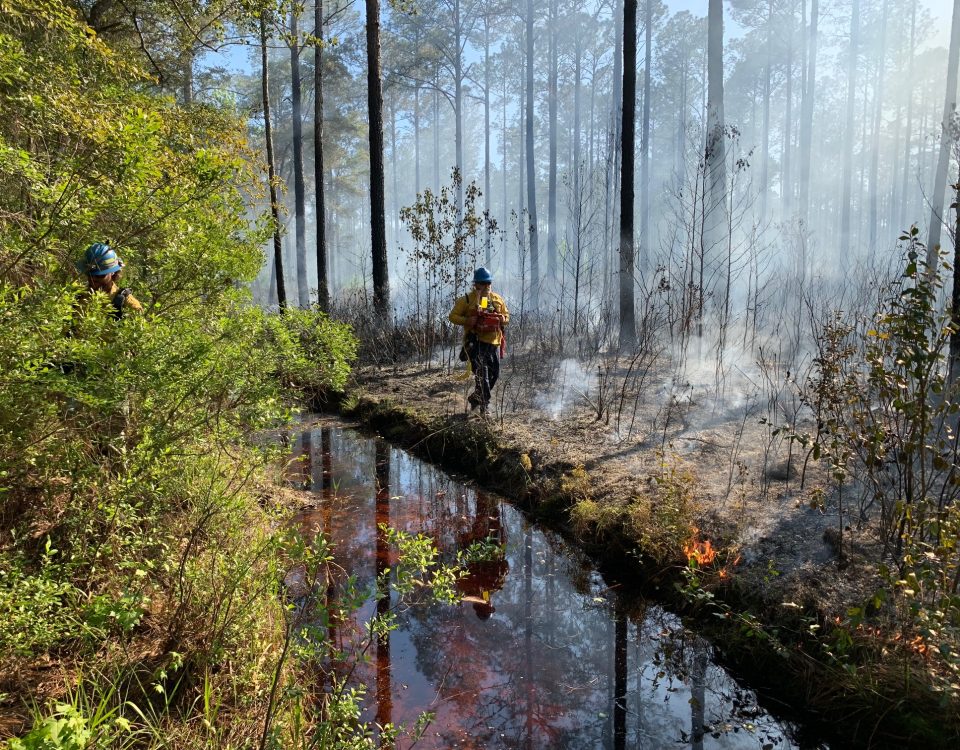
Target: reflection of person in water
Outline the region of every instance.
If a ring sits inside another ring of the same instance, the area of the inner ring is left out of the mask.
[[[457,588],[463,595],[463,601],[471,602],[478,619],[487,620],[495,610],[491,600],[491,594],[503,587],[509,565],[505,557],[505,531],[503,527],[499,502],[478,491],[476,495],[476,508],[473,522],[469,528],[458,535],[458,543],[465,556],[465,573],[457,583]]]

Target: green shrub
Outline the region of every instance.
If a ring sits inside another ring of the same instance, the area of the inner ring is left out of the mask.
[[[267,344],[273,353],[276,368],[275,373],[281,384],[310,398],[321,396],[328,392],[343,389],[350,371],[350,364],[356,359],[358,342],[349,325],[332,320],[327,314],[315,309],[304,309],[288,308],[283,316],[271,316],[267,318]]]

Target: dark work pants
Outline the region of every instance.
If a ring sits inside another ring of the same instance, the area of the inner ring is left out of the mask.
[[[499,346],[479,341],[471,356],[471,365],[474,373],[476,385],[476,392],[482,399],[482,404],[485,408],[490,403],[491,392],[497,382],[500,370],[499,351]]]

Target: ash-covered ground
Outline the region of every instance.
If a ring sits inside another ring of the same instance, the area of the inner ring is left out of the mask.
[[[725,547],[725,559],[737,562],[729,572],[765,588],[765,599],[794,607],[802,600],[823,614],[840,614],[872,595],[877,551],[872,533],[848,487],[839,498],[827,471],[781,429],[788,421],[803,430],[802,406],[789,383],[755,364],[747,373],[731,367],[722,380],[711,371],[678,372],[626,359],[585,365],[573,359],[551,359],[529,352],[505,357],[487,422],[501,440],[529,455],[536,464],[567,463],[584,468],[591,500],[609,509],[629,502],[668,468],[692,477],[693,510],[689,519],[698,539],[713,539]],[[461,363],[361,369],[356,376],[358,387],[374,398],[385,398],[427,414],[479,420],[466,400],[474,385]]]

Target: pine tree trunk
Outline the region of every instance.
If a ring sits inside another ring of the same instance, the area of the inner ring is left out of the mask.
[[[909,200],[908,202],[912,140],[913,92],[912,87],[907,87],[906,118],[906,123],[903,158],[903,172],[900,204],[899,229],[907,228]],[[917,0],[913,0],[911,4],[911,15],[909,45],[908,73],[907,80],[913,80],[915,49],[915,40]]]
[[[383,103],[380,61],[380,35],[379,0],[366,0],[366,37],[368,70],[367,74],[370,164],[370,224],[372,251],[373,301],[375,310],[384,325],[390,326],[390,310],[388,264],[386,244],[385,211],[385,179],[383,133]]]
[[[434,192],[439,193],[441,183],[440,179],[440,117],[439,94],[439,67],[435,74],[435,78],[434,82],[435,88],[433,98],[433,152]]]
[[[783,137],[781,185],[781,195],[784,217],[790,217],[792,209],[793,188],[791,173],[791,159],[793,131],[793,36],[794,10],[792,6],[788,10],[786,30],[788,40],[785,79],[785,107]]]
[[[634,187],[636,76],[637,0],[624,0],[623,51],[623,108],[621,138],[621,169],[619,267],[619,312],[620,316],[619,337],[620,349],[631,350],[636,342],[634,303]]]
[[[324,104],[323,93],[323,66],[322,43],[324,30],[323,7],[323,0],[315,0],[315,62],[314,77],[315,89],[314,112],[314,149],[315,159],[314,164],[316,215],[316,244],[318,308],[322,311],[329,312],[329,286],[327,268],[326,223],[326,208],[324,174],[323,141]]]
[[[455,48],[454,57],[455,109],[455,150],[456,168],[460,178],[456,188],[457,212],[458,220],[462,220],[464,208],[463,182],[465,177],[464,173],[463,150],[463,96],[462,39],[462,30],[460,14],[460,0],[455,0],[454,7],[454,25],[455,31],[454,42]]]
[[[847,90],[846,119],[843,161],[841,200],[840,247],[842,262],[845,267],[851,250],[851,209],[853,166],[853,144],[856,124],[854,119],[856,90],[857,60],[859,45],[859,26],[860,4],[859,0],[853,0],[851,15],[850,43],[848,59]]]
[[[705,302],[712,294],[715,283],[708,276],[713,256],[723,243],[727,227],[724,113],[723,90],[723,19],[722,0],[710,0],[708,19],[708,51],[707,55],[708,75],[707,126],[705,151],[706,173],[706,203],[704,211],[704,238],[701,250],[698,286],[699,296],[697,307],[698,336],[702,338]],[[728,300],[724,298],[720,303],[725,310]],[[711,274],[716,278],[720,274]]]
[[[489,15],[484,13],[484,199],[485,213],[490,217],[492,208],[491,203],[491,186],[490,109],[490,54],[489,31]],[[485,228],[485,267],[490,268],[492,261],[491,234]]]
[[[261,91],[263,103],[265,137],[268,168],[269,192],[273,225],[274,269],[277,300],[281,314],[286,310],[287,302],[283,266],[283,251],[280,233],[280,223],[279,208],[276,185],[275,157],[274,152],[270,111],[267,24],[262,10],[259,20],[261,58]]]
[[[879,227],[878,201],[879,195],[879,171],[880,133],[882,125],[882,114],[885,72],[886,46],[886,32],[888,13],[888,1],[884,0],[882,13],[881,34],[875,90],[874,114],[870,176],[869,209],[869,248],[872,253],[875,249]]]
[[[773,16],[774,0],[769,0],[766,30],[766,57],[763,96],[763,109],[760,186],[760,215],[764,221],[767,217],[769,182],[769,160],[770,122],[772,63]]]
[[[539,257],[536,194],[536,177],[534,155],[534,1],[527,0],[526,27],[526,149],[527,193],[530,245],[530,274],[531,306],[535,313],[539,307]]]
[[[614,47],[610,120],[607,149],[607,168],[605,190],[605,206],[603,288],[602,292],[604,300],[610,299],[612,293],[609,287],[612,281],[612,252],[614,247],[618,247],[616,224],[618,220],[616,211],[618,190],[616,185],[619,178],[620,135],[622,124],[621,104],[622,100],[622,54],[623,32],[623,0],[616,0],[616,6],[614,10]]]
[[[934,184],[927,249],[929,271],[932,273],[938,262],[937,255],[940,245],[944,212],[943,211],[948,169],[950,160],[950,148],[954,141],[954,137],[950,131],[950,119],[956,109],[958,73],[958,57],[960,57],[960,0],[954,0],[950,45],[948,55],[946,90],[941,128],[939,155],[934,180]]]
[[[809,204],[813,119],[816,85],[817,33],[819,10],[819,0],[812,0],[809,36],[809,50],[807,63],[806,82],[803,95],[800,140],[800,217],[809,227],[810,221],[810,213]]]
[[[652,46],[653,0],[646,0],[645,9],[645,65],[642,125],[641,134],[641,178],[640,182],[641,200],[641,228],[640,232],[641,268],[646,271],[649,267],[649,211],[650,207],[649,188],[651,88],[652,74],[651,68],[652,62]]]
[[[306,247],[305,188],[303,150],[302,107],[302,93],[300,63],[300,47],[298,25],[299,8],[295,7],[291,10],[290,21],[291,91],[292,124],[295,218],[295,228],[297,283],[299,305],[302,309],[310,306],[310,298]]]
[[[557,42],[557,0],[550,0],[549,9],[549,41],[548,102],[549,134],[548,213],[547,272],[550,278],[555,278],[557,274],[557,108],[558,65]]]
[[[399,181],[398,172],[397,149],[396,102],[392,97],[390,107],[391,164],[391,169],[392,173],[391,178],[392,189],[391,202],[391,218],[392,240],[395,245],[398,241],[399,231]]]

